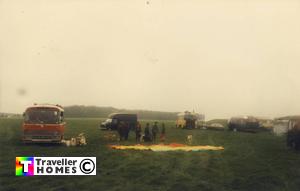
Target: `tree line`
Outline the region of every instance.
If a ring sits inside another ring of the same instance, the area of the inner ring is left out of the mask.
[[[135,110],[119,109],[111,107],[106,107],[90,106],[78,105],[74,105],[72,106],[68,106],[64,107],[65,113],[65,117],[75,117],[73,118],[80,117],[91,117],[91,118],[95,117],[100,118],[104,118],[108,117],[109,114],[114,113],[133,113],[137,114],[139,119],[158,120],[175,120],[177,117],[178,112],[164,112],[160,111],[140,110]]]

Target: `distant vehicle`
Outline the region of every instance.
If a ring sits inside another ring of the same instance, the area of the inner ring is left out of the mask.
[[[56,143],[61,142],[64,136],[64,130],[66,124],[63,119],[64,109],[59,105],[41,105],[35,104],[35,105],[27,108],[23,115],[24,117],[24,121],[22,125],[23,134],[22,137],[23,142],[45,142],[49,143],[56,142]]]
[[[228,129],[232,131],[236,131],[253,132],[257,132],[262,130],[264,129],[260,127],[259,121],[255,118],[251,116],[245,116],[241,117],[232,117],[228,122]]]
[[[213,123],[204,127],[209,130],[225,130],[225,129],[224,125],[223,125],[219,123]]]
[[[129,124],[129,128],[132,130],[134,130],[137,124],[137,114],[119,113],[114,113],[109,115],[108,119],[101,123],[100,127],[105,129],[116,130],[120,122],[124,122]]]
[[[176,126],[178,128],[189,129],[193,129],[200,125],[204,123],[204,115],[201,115],[197,113],[186,111],[182,113],[180,113],[177,115]]]
[[[267,118],[256,117],[256,118],[259,122],[260,126],[261,127],[267,130],[272,131],[274,127],[274,120]]]

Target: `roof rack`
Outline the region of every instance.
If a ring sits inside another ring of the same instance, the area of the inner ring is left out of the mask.
[[[43,104],[41,104],[36,103],[32,104],[35,106],[39,105],[43,105],[56,106],[62,108],[63,108],[61,105],[57,104],[41,103]]]

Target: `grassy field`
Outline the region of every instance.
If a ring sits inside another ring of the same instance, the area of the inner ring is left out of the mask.
[[[21,133],[20,128],[22,119],[0,119],[0,190],[54,190],[120,190],[124,191],[131,190],[145,191],[150,190],[172,190],[176,191],[199,190],[256,190],[281,190],[296,191],[300,190],[300,154],[287,148],[285,142],[285,137],[277,137],[269,133],[262,133],[256,134],[224,131],[186,130],[175,129],[173,121],[165,121],[167,128],[167,143],[175,142],[180,143],[185,143],[186,135],[193,134],[194,145],[209,145],[222,146],[226,149],[222,151],[177,152],[128,151],[112,150],[106,146],[117,142],[106,140],[104,135],[112,132],[98,130],[99,119],[67,119],[66,138],[76,135],[82,131],[86,134],[88,145],[81,147],[67,147],[55,145],[23,145],[20,140]],[[15,177],[15,156],[97,156],[97,176],[49,176]],[[126,144],[135,144],[133,132]]]

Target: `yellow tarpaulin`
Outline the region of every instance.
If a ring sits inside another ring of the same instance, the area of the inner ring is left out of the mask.
[[[162,144],[152,145],[139,145],[141,144],[134,145],[128,145],[130,146],[122,145],[110,145],[109,147],[114,149],[125,150],[129,149],[140,150],[162,151],[203,151],[212,150],[214,151],[221,150],[225,149],[221,146],[211,146],[207,145],[203,146],[191,146],[182,144],[172,143],[173,144],[166,145]]]

